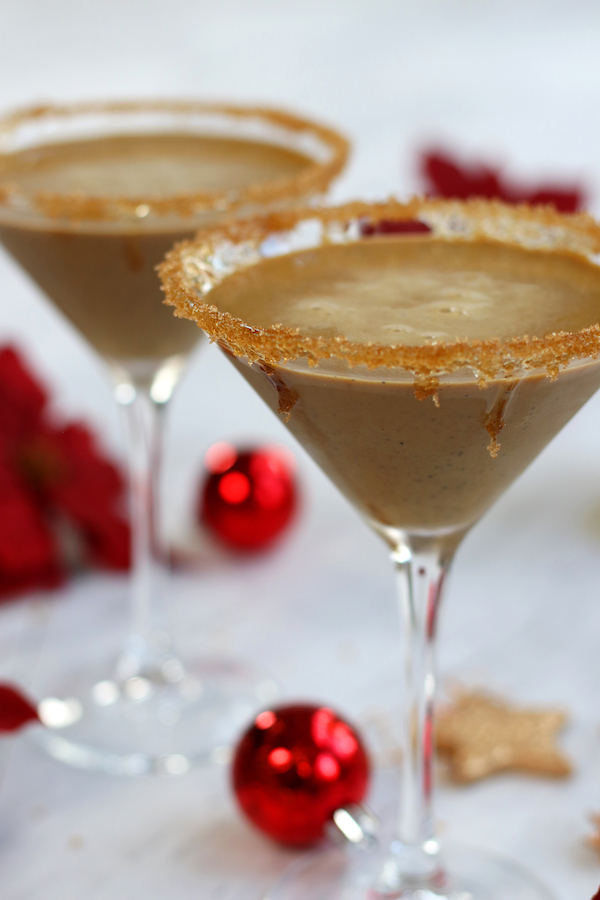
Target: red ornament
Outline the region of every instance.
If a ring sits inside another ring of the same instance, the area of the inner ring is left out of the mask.
[[[218,443],[209,449],[204,459],[209,473],[202,492],[199,513],[201,519],[221,540],[232,548],[245,551],[260,550],[269,546],[289,524],[297,508],[297,491],[293,475],[294,460],[291,453],[284,448],[265,447],[256,449],[237,450],[229,443]]]
[[[27,723],[33,720],[39,721],[38,713],[32,703],[17,689],[8,684],[0,684],[0,734],[17,730]]]
[[[294,845],[305,845],[316,841],[323,836],[324,826],[337,808],[362,801],[367,789],[369,776],[369,762],[359,737],[353,728],[328,708],[311,705],[290,705],[271,709],[259,714],[238,744],[232,768],[233,787],[238,801],[245,813],[255,825],[275,840]]]

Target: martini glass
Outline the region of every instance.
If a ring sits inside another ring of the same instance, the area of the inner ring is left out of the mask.
[[[207,230],[172,252],[160,269],[168,299],[180,314],[194,319],[223,350],[390,548],[398,583],[403,639],[403,745],[400,813],[393,838],[365,851],[317,853],[299,862],[269,894],[269,900],[383,900],[548,900],[550,893],[517,865],[478,850],[440,845],[434,829],[433,800],[435,649],[438,613],[454,552],[468,530],[600,385],[600,271],[591,258],[600,248],[600,228],[588,218],[496,204],[416,200],[407,205],[394,203],[299,211]]]
[[[175,318],[163,305],[155,267],[175,241],[192,235],[197,228],[243,212],[279,210],[323,194],[346,160],[347,142],[333,131],[282,111],[195,102],[161,101],[97,103],[31,108],[0,119],[0,241],[103,358],[122,412],[129,451],[133,537],[132,629],[121,653],[59,680],[40,704],[40,717],[47,728],[39,735],[50,753],[68,764],[126,774],[184,772],[194,763],[222,753],[256,705],[265,702],[274,684],[253,668],[223,660],[183,660],[172,644],[163,607],[166,551],[161,547],[158,500],[165,412],[189,354],[201,335],[196,328]]]

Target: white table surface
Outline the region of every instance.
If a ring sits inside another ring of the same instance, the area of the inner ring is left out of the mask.
[[[600,127],[597,112],[600,78],[600,6],[592,0],[493,3],[489,0],[217,0],[4,0],[0,5],[0,104],[3,108],[45,99],[182,94],[283,104],[339,125],[357,144],[352,164],[333,192],[336,199],[406,194],[417,188],[416,149],[439,141],[466,154],[509,163],[511,173],[526,180],[556,174],[590,184],[593,208],[600,209]],[[506,853],[534,870],[554,887],[558,900],[588,900],[600,881],[600,859],[583,845],[588,813],[600,805],[600,394],[587,405],[467,538],[457,557],[443,622],[440,661],[443,681],[494,688],[523,703],[565,706],[571,719],[562,741],[576,768],[572,779],[560,782],[506,775],[467,788],[441,784],[437,813],[445,833]],[[398,645],[393,581],[384,548],[215,349],[204,347],[194,358],[173,403],[166,470],[167,531],[176,540],[189,540],[192,504],[203,452],[214,440],[276,440],[295,447],[306,497],[298,525],[274,554],[242,563],[217,554],[196,570],[175,575],[170,597],[176,634],[184,652],[225,652],[263,663],[280,680],[288,697],[322,700],[340,709],[372,735],[379,731],[380,762],[391,756]],[[0,898],[13,900],[255,900],[290,857],[241,821],[232,803],[225,770],[211,767],[174,780],[116,780],[64,769],[24,740],[0,743]],[[34,686],[57,661],[68,669],[114,645],[126,623],[126,582],[120,577],[87,575],[51,597],[34,597],[0,607],[0,674]],[[122,451],[115,408],[96,358],[7,257],[0,256],[0,342],[16,341],[54,390],[56,414],[87,419],[114,455]]]

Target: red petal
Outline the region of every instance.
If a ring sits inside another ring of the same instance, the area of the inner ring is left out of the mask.
[[[584,205],[584,199],[583,192],[578,189],[561,189],[550,187],[537,190],[529,194],[524,195],[515,202],[526,202],[532,205],[554,205],[557,211],[565,213],[574,213],[581,209]]]
[[[384,219],[374,223],[366,221],[361,224],[360,232],[363,237],[375,235],[398,234],[429,233],[432,229],[425,223],[418,220],[392,220]]]
[[[50,587],[62,582],[64,575],[59,559],[58,543],[53,536],[46,520],[53,507],[64,514],[81,533],[91,562],[119,569],[127,569],[130,562],[130,542],[129,527],[122,513],[124,482],[118,469],[100,455],[91,434],[83,425],[73,424],[60,428],[45,422],[46,393],[29,373],[13,347],[0,348],[0,596],[37,586]]]
[[[18,478],[5,467],[0,465],[0,571],[13,574],[24,573],[28,570],[46,566],[51,562],[56,560],[57,548],[47,528],[42,514]]]
[[[17,688],[5,683],[0,683],[0,733],[17,730],[28,722],[39,720],[37,710],[31,701]]]
[[[46,394],[40,385],[27,370],[22,360],[15,349],[9,346],[0,348],[0,426],[4,438],[13,441],[36,430],[40,423],[46,403]]]
[[[44,516],[19,478],[4,465],[0,464],[0,600],[34,588],[48,589],[60,585],[64,579],[64,571],[60,562],[58,546],[45,521]]]
[[[64,472],[57,481],[48,485],[47,490],[53,504],[63,512],[81,531],[90,560],[95,563],[117,569],[127,569],[130,564],[130,527],[121,513],[123,502],[123,477],[115,466],[100,456],[90,432],[82,424],[72,424],[61,430],[57,429],[48,434],[48,439],[61,454],[65,464]]]
[[[499,199],[509,203],[527,203],[531,205],[553,204],[560,212],[574,212],[583,207],[585,203],[585,193],[581,187],[571,185],[551,184],[523,189],[507,180],[498,169],[491,168],[479,163],[461,166],[452,156],[444,151],[424,152],[421,157],[421,169],[426,181],[427,191],[430,195],[452,199],[467,199],[471,197],[478,197],[488,199]]]

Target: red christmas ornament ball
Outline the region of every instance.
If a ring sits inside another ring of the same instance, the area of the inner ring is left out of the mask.
[[[232,774],[234,792],[243,811],[257,827],[276,840],[293,845],[307,845],[323,837],[324,826],[337,809],[351,803],[359,803],[366,793],[369,777],[369,761],[358,734],[350,725],[326,707],[302,704],[276,707],[260,713],[238,743],[233,763]]]
[[[201,521],[213,531],[224,543],[236,550],[253,551],[265,548],[272,544],[291,521],[297,507],[297,490],[293,473],[294,461],[292,454],[284,448],[270,447],[237,450],[230,444],[222,442],[211,447],[204,458],[208,473],[201,496],[199,513]]]

